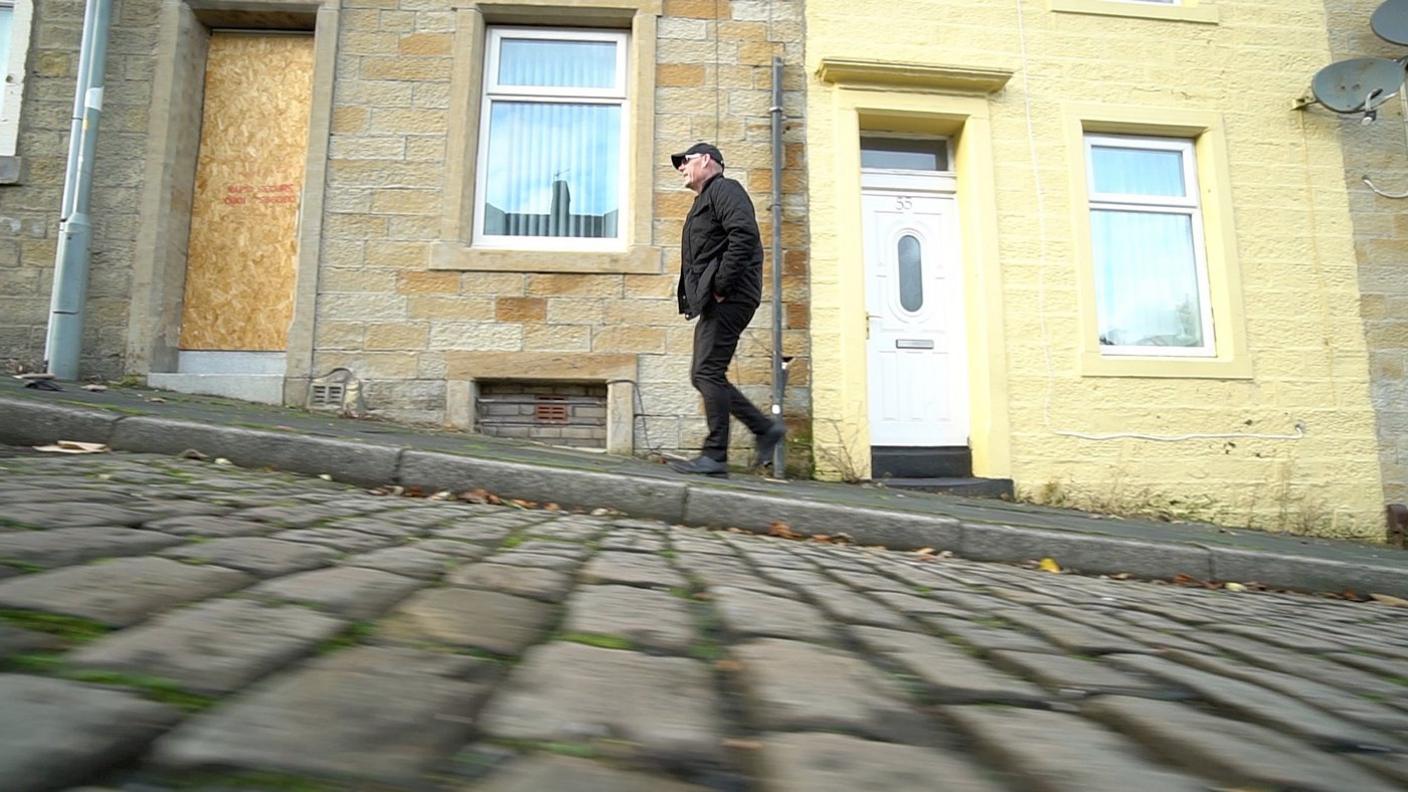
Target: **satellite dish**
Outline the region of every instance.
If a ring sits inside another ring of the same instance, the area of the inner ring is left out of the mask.
[[[1404,62],[1379,58],[1360,58],[1336,62],[1320,70],[1313,79],[1311,88],[1316,100],[1332,111],[1345,114],[1371,111],[1395,95],[1403,86],[1405,75]],[[1396,5],[1398,0],[1389,0]]]
[[[1373,14],[1370,21],[1372,30],[1381,38],[1389,42],[1400,45],[1408,45],[1408,0],[1386,0]]]

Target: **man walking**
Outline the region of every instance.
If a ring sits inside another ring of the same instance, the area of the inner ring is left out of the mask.
[[[761,300],[763,251],[752,202],[741,184],[724,176],[724,158],[712,144],[698,143],[670,158],[686,185],[696,196],[684,225],[681,243],[682,261],[677,293],[680,312],[688,318],[698,317],[694,335],[691,380],[704,402],[708,432],[698,459],[671,463],[675,471],[726,477],[730,414],[739,418],[757,437],[756,468],[769,463],[776,447],[786,433],[782,422],[770,420],[725,377],[742,333],[751,320]]]

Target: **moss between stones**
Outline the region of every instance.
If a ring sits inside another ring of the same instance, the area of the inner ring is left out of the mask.
[[[635,648],[633,643],[628,639],[618,636],[604,634],[571,632],[562,634],[557,639],[563,641],[579,643],[599,648],[619,650],[629,650]]]
[[[0,621],[22,629],[54,635],[72,642],[79,643],[94,640],[108,633],[110,628],[96,621],[79,617],[24,610],[0,609]]]

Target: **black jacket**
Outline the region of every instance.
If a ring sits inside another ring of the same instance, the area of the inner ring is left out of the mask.
[[[681,244],[682,264],[677,290],[679,312],[691,318],[699,314],[720,295],[730,302],[748,303],[756,308],[761,299],[763,251],[752,202],[742,185],[720,174],[708,180],[695,200],[684,224]]]

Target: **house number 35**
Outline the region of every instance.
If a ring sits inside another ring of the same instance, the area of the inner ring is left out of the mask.
[[[907,211],[912,210],[912,199],[906,196],[896,197],[896,210]]]

